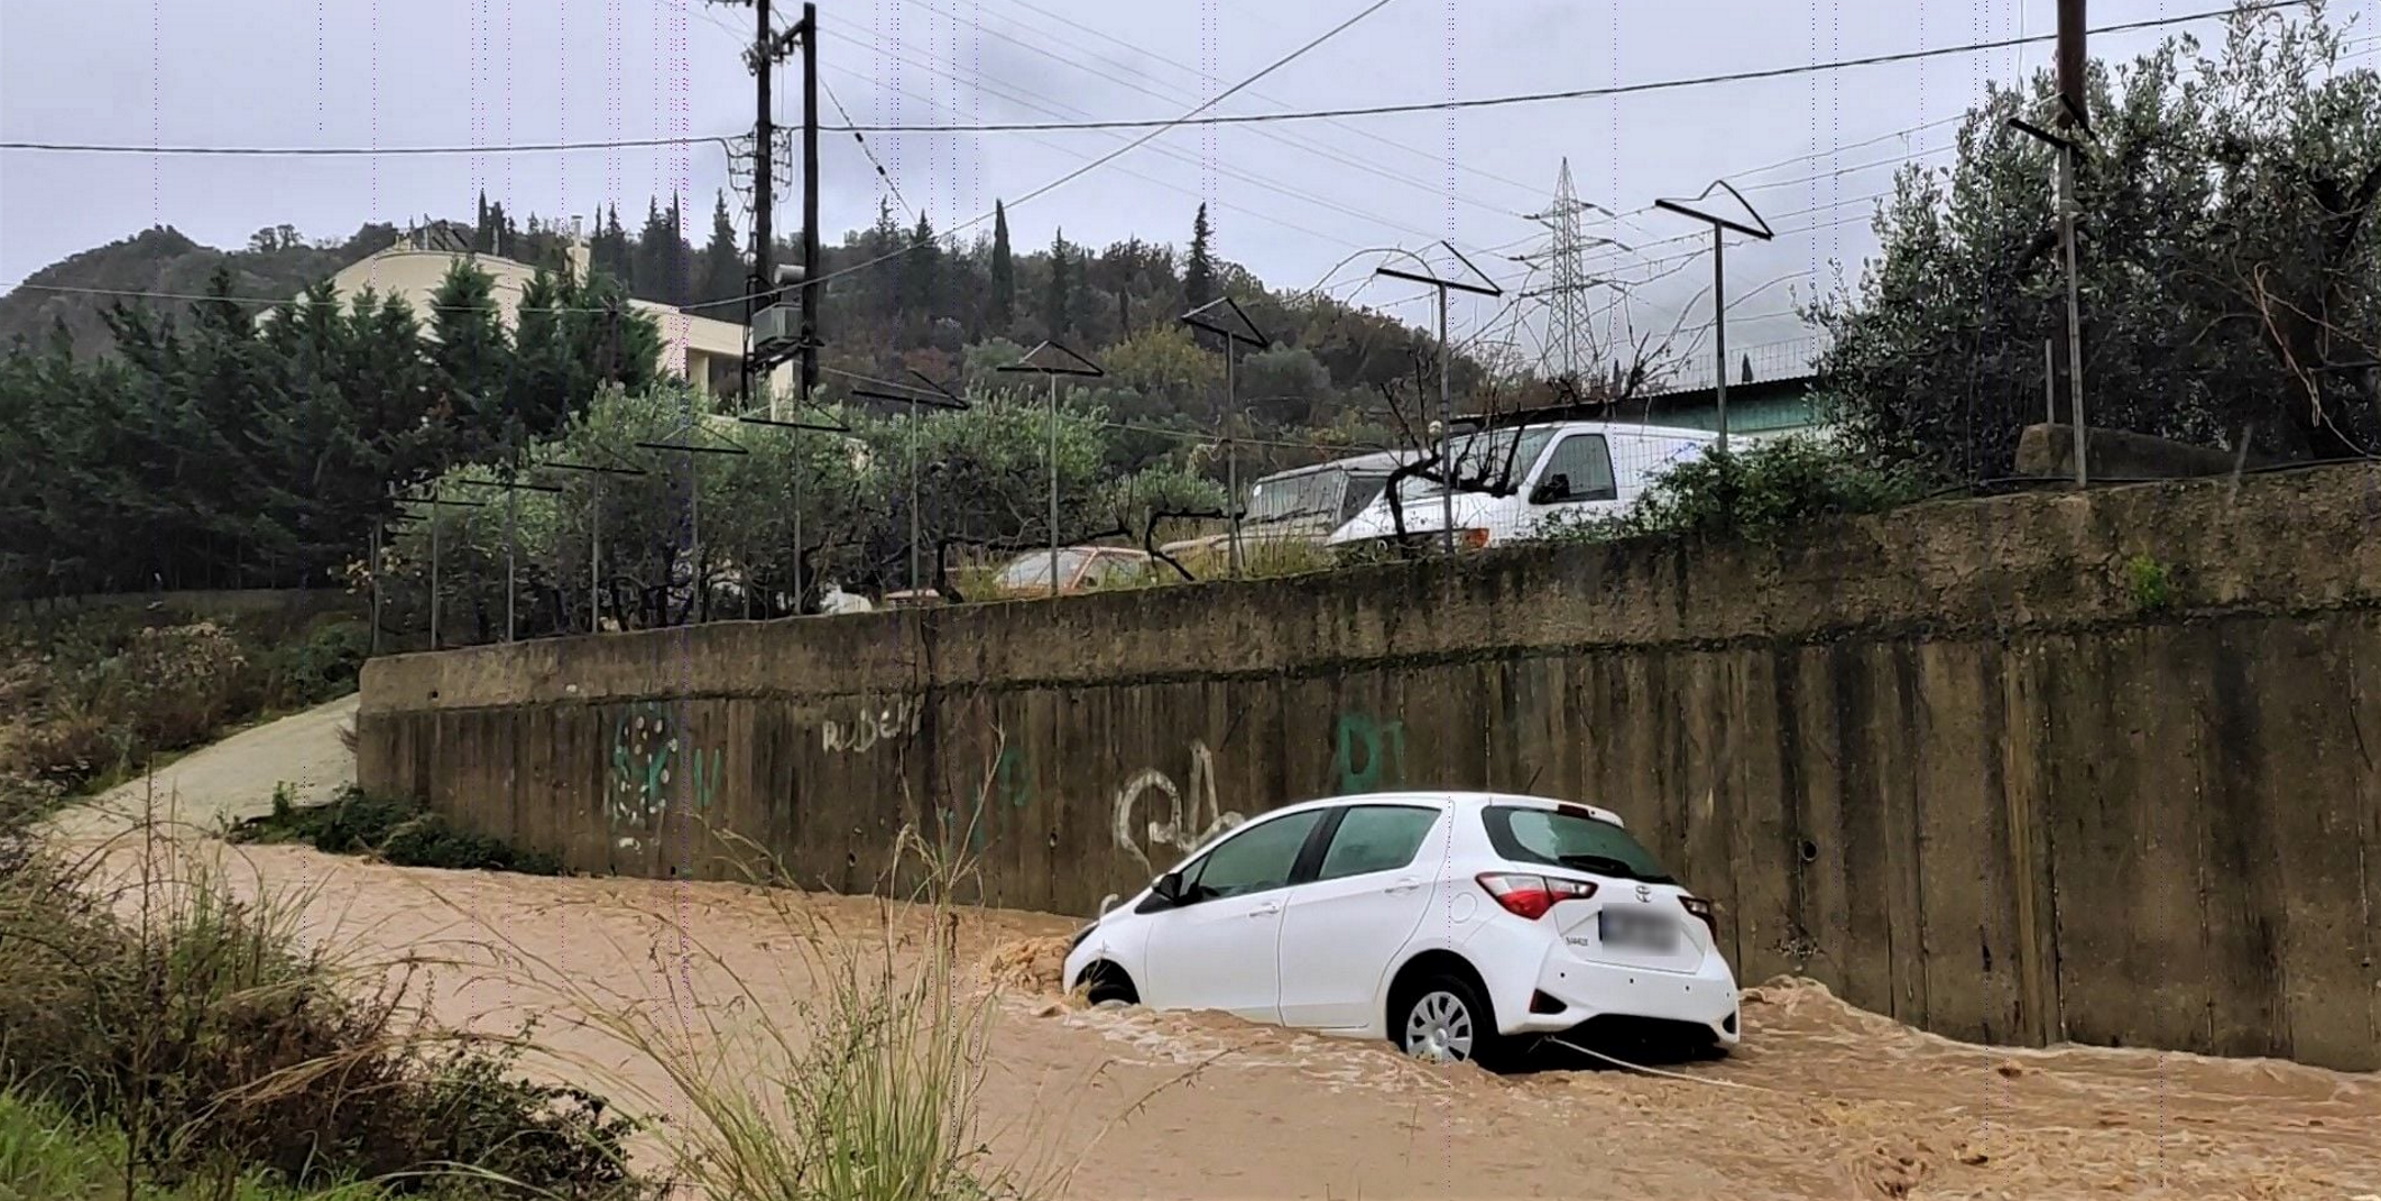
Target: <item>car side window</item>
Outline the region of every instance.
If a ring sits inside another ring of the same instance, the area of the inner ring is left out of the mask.
[[[1125,556],[1113,555],[1102,555],[1094,558],[1085,574],[1083,582],[1085,587],[1098,588],[1132,584],[1143,567],[1139,561]]]
[[[1287,886],[1304,846],[1325,811],[1318,810],[1298,813],[1252,825],[1213,848],[1184,878],[1183,895],[1192,902],[1249,894]]]
[[[1539,492],[1535,498],[1540,503],[1568,503],[1616,499],[1617,493],[1607,441],[1601,434],[1574,434],[1557,443],[1540,474]]]
[[[1318,881],[1399,869],[1410,865],[1440,816],[1438,810],[1411,806],[1354,806],[1347,810],[1321,863]]]

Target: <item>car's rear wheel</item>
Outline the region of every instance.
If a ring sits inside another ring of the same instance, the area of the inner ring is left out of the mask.
[[[1413,1058],[1436,1063],[1472,1062],[1493,1065],[1501,1048],[1492,1012],[1473,983],[1455,975],[1438,975],[1420,981],[1406,992],[1393,1028],[1400,1049]]]

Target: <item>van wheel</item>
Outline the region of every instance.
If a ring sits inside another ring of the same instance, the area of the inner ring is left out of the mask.
[[[1474,1062],[1488,1067],[1499,1061],[1502,1047],[1492,1012],[1474,984],[1458,976],[1441,974],[1419,981],[1405,993],[1402,1003],[1396,1008],[1392,1033],[1400,1049],[1413,1058],[1434,1063]]]

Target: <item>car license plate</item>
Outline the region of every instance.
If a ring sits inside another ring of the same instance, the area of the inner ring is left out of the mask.
[[[1606,908],[1599,913],[1599,936],[1606,947],[1661,951],[1667,951],[1675,948],[1676,924],[1654,914],[1628,909]]]

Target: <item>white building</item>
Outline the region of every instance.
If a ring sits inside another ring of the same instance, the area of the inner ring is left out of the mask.
[[[491,278],[503,325],[513,329],[522,293],[537,272],[534,266],[492,254],[467,254],[441,225],[404,233],[389,247],[345,267],[331,278],[341,298],[352,298],[368,287],[381,295],[403,297],[422,318],[426,333],[432,299],[453,264],[468,257]],[[746,338],[746,327],[640,299],[631,303],[656,319],[663,346],[661,368],[686,377],[698,391],[715,396],[736,389]],[[782,398],[796,395],[794,365],[782,363],[770,373],[771,395]],[[574,232],[570,253],[574,269],[584,278],[590,267],[590,246]]]

